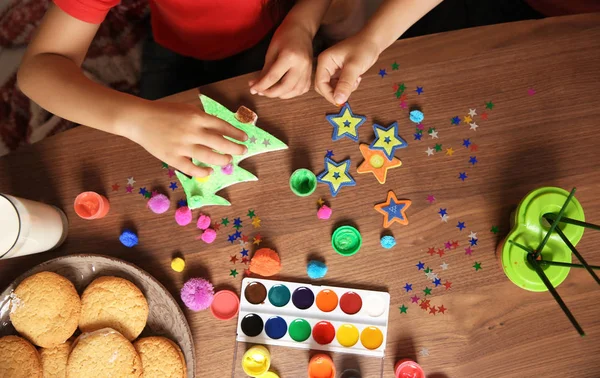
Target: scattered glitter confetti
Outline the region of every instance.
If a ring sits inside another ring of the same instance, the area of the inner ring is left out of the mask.
[[[236,255],[232,255],[234,256],[230,256],[230,262],[234,263],[234,264],[236,263],[238,259]]]
[[[449,266],[450,265],[445,262],[443,262],[440,266],[442,270],[447,270]]]
[[[442,221],[447,223],[449,219],[449,216],[448,215],[445,215],[441,216],[441,221]]]
[[[478,126],[475,122],[469,124],[470,126],[470,130],[477,131],[475,130],[479,127]]]
[[[436,287],[442,285],[441,280],[439,278],[435,278],[437,279],[433,280],[433,282],[435,286]]]
[[[428,157],[429,156],[433,155],[435,151],[430,147],[429,146],[425,152],[427,153]]]
[[[423,357],[426,357],[430,355],[428,349],[423,347],[422,347],[420,351],[419,350],[419,355]]]
[[[324,155],[328,158],[330,158],[334,156],[334,154],[332,150],[327,150],[326,155]]]
[[[174,170],[173,169],[169,169],[167,172],[167,173],[169,177],[170,178],[171,178],[176,175]]]
[[[467,172],[463,172],[459,173],[459,179],[463,181],[465,181],[468,177],[466,173]]]
[[[242,220],[238,217],[239,218],[235,218],[233,223],[233,227],[237,229],[235,230],[238,230],[243,227],[242,224]]]
[[[428,250],[429,255],[432,256],[435,254],[436,254],[436,249],[432,247],[431,246]]]
[[[463,145],[466,149],[467,148],[469,147],[471,143],[470,139],[463,139]]]
[[[427,287],[422,291],[424,291],[424,295],[431,295],[431,291],[432,289]]]
[[[379,72],[379,74],[381,77],[382,78],[387,75],[386,69],[380,69]]]
[[[535,95],[536,93],[536,92],[533,88],[529,88],[528,91],[528,95],[531,96]]]
[[[442,150],[442,145],[440,144],[436,144],[435,147],[435,151],[437,152],[441,152]]]
[[[467,124],[471,123],[472,121],[472,120],[471,116],[468,115],[463,117],[463,122]]]
[[[423,270],[424,268],[424,263],[420,261],[419,261],[417,265],[416,263],[416,267],[419,269],[417,270]]]
[[[435,307],[436,306],[431,306],[429,310],[429,313],[435,315],[437,311]]]
[[[221,223],[222,225],[226,226],[230,223],[228,219],[229,218],[222,218]]]
[[[255,216],[255,211],[253,209],[249,209],[247,215],[250,218],[254,218]]]
[[[430,132],[429,131],[429,136],[433,139],[438,139],[438,133],[435,129]]]
[[[446,215],[447,213],[447,209],[445,208],[440,208],[440,210],[438,212],[439,215],[442,216]]]
[[[393,70],[397,70],[399,69],[399,65],[395,60],[395,62],[391,64],[392,71]]]
[[[480,115],[481,119],[487,121],[488,119],[488,114],[485,112]]]
[[[497,234],[499,231],[499,227],[497,226],[492,226],[490,231],[495,234]]]
[[[491,101],[487,102],[485,102],[485,105],[486,109],[492,110],[494,106],[493,102]]]
[[[162,169],[168,169],[169,167],[169,165],[167,163],[163,162],[162,163]]]
[[[411,302],[414,303],[418,303],[418,302],[420,298],[420,296],[419,298],[416,294],[413,296],[409,298],[411,298]]]
[[[450,148],[447,148],[446,153],[446,155],[451,156],[453,155],[454,151],[452,147],[448,147]]]
[[[469,109],[469,116],[473,117],[477,115],[476,110],[477,109]]]
[[[400,313],[402,313],[406,314],[407,312],[408,307],[407,307],[403,304],[399,307]]]
[[[478,239],[474,239],[473,238],[469,239],[469,241],[471,246],[476,246],[478,241]]]
[[[448,290],[451,288],[452,282],[451,282],[447,280],[446,280],[444,284],[442,285],[445,286],[445,289]]]
[[[259,228],[261,226],[260,222],[261,224],[261,219],[257,216],[253,218],[252,224],[254,228]]]
[[[116,183],[112,185],[112,191],[116,191],[115,192],[119,190],[120,186],[120,185]]]
[[[176,190],[178,187],[177,183],[175,182],[171,182],[169,186],[170,189],[172,189],[172,191]]]
[[[230,269],[230,273],[229,276],[233,276],[235,279],[238,274],[239,274],[236,269],[232,269],[231,271]]]
[[[467,255],[471,256],[473,251],[470,246],[469,246],[465,248],[465,255]]]
[[[418,95],[422,94],[424,91],[423,92],[423,87],[420,87],[418,85],[415,91]]]
[[[445,311],[447,311],[447,307],[446,309],[443,305],[439,306],[438,307],[438,311],[443,314],[445,314]]]
[[[478,150],[478,146],[476,144],[472,144],[470,148],[471,153],[472,152],[476,152]]]
[[[257,245],[261,245],[260,244],[262,240],[262,236],[260,234],[256,234],[253,240],[253,244]]]
[[[421,140],[422,136],[422,134],[420,133],[416,133],[412,135],[414,136],[414,140]]]
[[[475,270],[476,271],[477,271],[481,269],[482,269],[481,264],[480,262],[475,262],[473,266],[473,267]]]
[[[460,118],[457,116],[456,116],[451,119],[451,124],[454,125],[459,125],[460,123]]]
[[[471,231],[469,235],[469,239],[477,239],[477,233],[472,231]]]
[[[473,165],[475,165],[478,161],[476,157],[477,156],[470,156],[469,163]]]
[[[133,186],[129,185],[127,185],[126,188],[126,192],[129,193],[133,193]]]
[[[132,186],[134,185],[136,181],[135,182],[134,177],[131,177],[127,178],[128,185]]]
[[[459,221],[456,227],[461,231],[466,227],[465,224],[465,222],[461,222]]]
[[[240,253],[242,257],[248,257],[249,251],[246,249],[244,247]]]
[[[430,204],[434,203],[436,201],[435,196],[430,194],[430,195],[427,196],[427,200],[429,203]]]
[[[322,205],[326,202],[321,198],[320,197],[317,201],[317,203],[319,207],[324,206]]]
[[[405,292],[409,292],[413,290],[412,288],[412,284],[406,283],[404,287],[404,289],[407,291]]]

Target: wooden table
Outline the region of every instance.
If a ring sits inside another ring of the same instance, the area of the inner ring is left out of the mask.
[[[324,257],[330,269],[322,284],[389,291],[392,299],[385,360],[334,355],[339,370],[359,365],[365,377],[392,376],[394,361],[406,357],[418,360],[430,377],[494,377],[559,376],[598,377],[600,366],[600,318],[599,314],[600,290],[585,271],[573,270],[558,290],[589,336],[579,337],[549,293],[528,293],[509,282],[495,261],[494,248],[509,229],[509,213],[527,192],[541,186],[578,187],[577,196],[590,220],[600,222],[600,181],[598,136],[600,67],[600,13],[485,27],[400,41],[383,53],[350,101],[355,112],[369,117],[360,130],[360,142],[368,143],[373,139],[372,122],[386,125],[396,120],[410,147],[397,153],[404,166],[390,172],[386,185],[379,185],[372,175],[356,175],[356,166],[362,159],[357,144],[347,139],[333,143],[325,114],[336,110],[313,92],[286,102],[249,96],[245,76],[205,87],[201,90],[232,109],[244,104],[260,114],[258,125],[288,143],[290,150],[259,155],[241,164],[260,178],[258,182],[236,184],[223,192],[234,206],[202,209],[215,218],[244,216],[251,207],[262,220],[263,245],[278,250],[284,263],[280,279],[308,282],[305,270],[307,258]],[[57,205],[65,210],[70,220],[70,235],[63,247],[53,252],[0,262],[0,283],[2,287],[34,265],[56,256],[85,252],[117,256],[138,265],[156,277],[178,298],[178,290],[188,277],[208,277],[218,289],[239,290],[241,279],[228,276],[230,267],[243,271],[243,265],[229,263],[229,256],[237,253],[221,230],[218,240],[210,246],[194,239],[199,233],[193,226],[179,227],[173,220],[173,209],[159,217],[147,210],[140,194],[125,194],[126,178],[134,175],[136,192],[142,186],[167,192],[175,200],[183,197],[182,189],[168,190],[170,180],[160,162],[130,141],[82,126],[0,159],[0,191]],[[217,321],[207,312],[187,312],[198,352],[197,372],[199,377],[243,376],[239,363],[244,346],[235,344],[236,321]],[[323,184],[312,197],[296,198],[288,188],[289,173],[303,166],[320,173],[326,149],[332,149],[338,161],[350,156],[357,187],[344,189],[333,199]],[[385,200],[388,189],[411,201],[408,226],[394,225],[390,230],[399,244],[392,250],[381,249],[382,217],[372,206]],[[414,265],[421,260],[453,284],[450,290],[434,288],[431,303],[449,308],[445,315],[430,315],[410,302],[410,295],[432,285]],[[71,206],[76,195],[85,189],[105,193],[111,201],[111,212],[103,220],[83,221],[75,215]],[[355,224],[363,234],[364,248],[354,257],[339,257],[330,246],[331,231],[339,224]],[[425,113],[425,127],[435,127],[440,137],[434,141],[424,133],[423,141],[413,141],[414,126],[408,119],[408,110],[399,107],[391,85],[402,82],[407,85],[408,106],[419,105]],[[300,350],[271,347],[274,368],[284,377],[304,377],[310,353]],[[451,126],[450,118],[464,115],[473,107],[480,115],[489,99],[495,104],[487,121],[474,117],[480,128],[473,132],[464,124]],[[590,263],[600,264],[599,234],[588,230],[579,246]],[[118,235],[124,227],[137,229],[142,243],[129,250],[118,242]],[[335,211],[329,221],[316,220],[316,199],[323,196]],[[442,257],[427,255],[428,247],[439,247],[449,240],[458,240],[462,246]],[[171,257],[179,252],[185,256],[188,266],[182,275],[169,269]],[[462,253],[470,231],[478,232],[478,244],[472,257]],[[437,143],[457,150],[452,157],[440,152],[428,158],[424,150]],[[167,100],[199,104],[196,91],[187,91]],[[461,145],[467,137],[480,147],[476,154]],[[447,207],[451,221],[443,223],[436,211]],[[402,286],[412,282],[415,291],[407,294]],[[455,222],[465,221],[467,228],[459,233]],[[469,168],[469,156],[476,155],[479,163]],[[381,79],[376,73],[386,67],[389,75]],[[501,227],[498,236],[490,232],[492,224]],[[406,315],[397,310],[401,303],[409,307]],[[461,171],[469,173],[466,182],[457,178]],[[400,63],[400,71],[389,69],[393,61]],[[430,205],[425,197],[434,194],[437,202]],[[483,270],[474,271],[473,262],[481,262]],[[425,89],[419,97],[414,91],[417,85]],[[118,192],[110,191],[113,183],[121,184]],[[427,348],[430,356],[420,356],[421,348]],[[441,274],[442,260],[450,266]]]

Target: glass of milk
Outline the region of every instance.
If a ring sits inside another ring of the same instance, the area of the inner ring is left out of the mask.
[[[66,238],[68,230],[68,221],[66,215],[59,209],[50,205],[4,194],[0,194],[0,259],[5,259],[33,254],[47,251],[60,246]]]

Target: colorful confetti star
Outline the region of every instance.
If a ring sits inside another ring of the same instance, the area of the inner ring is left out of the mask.
[[[236,269],[232,269],[231,271],[230,269],[230,273],[229,275],[234,277],[235,279],[238,274],[239,274]]]
[[[235,238],[236,239],[240,239],[242,235],[241,233],[242,232],[238,230],[233,234]]]
[[[434,280],[439,277],[437,275],[437,274],[431,271],[428,273],[426,273],[426,275],[428,279],[433,281]]]
[[[112,185],[112,191],[117,192],[119,190],[120,186],[120,185],[116,183]]]
[[[126,188],[126,192],[129,193],[133,193],[132,190],[133,190],[133,186],[129,185],[127,185]]]
[[[430,304],[430,300],[427,300],[423,299],[420,304],[421,309],[426,310],[429,308]]]
[[[260,222],[261,224],[261,219],[257,216],[253,218],[252,224],[254,228],[259,228],[261,226]]]
[[[447,223],[449,218],[449,216],[448,215],[445,215],[441,216],[441,221],[442,221]]]
[[[411,200],[398,200],[396,196],[393,191],[389,191],[387,197],[386,202],[381,203],[374,206],[374,209],[378,212],[384,215],[383,227],[387,228],[389,227],[395,222],[396,222],[402,225],[408,225],[408,220],[405,213],[408,208],[411,204]]]
[[[423,131],[424,129],[424,125],[421,123],[419,123],[416,125],[416,129],[420,131]]]
[[[446,153],[446,155],[451,156],[453,155],[454,151],[452,147],[448,147],[450,148],[447,148]]]
[[[235,218],[233,223],[233,227],[239,230],[242,226],[242,220],[238,217],[239,218]]]
[[[468,123],[472,122],[472,120],[471,116],[468,115],[463,117],[463,122],[467,124],[470,124]]]
[[[440,266],[442,270],[447,270],[449,265],[450,264],[448,264],[445,262],[443,262]]]
[[[463,139],[463,146],[466,148],[468,148],[470,145],[471,144],[470,139]]]
[[[419,95],[423,93],[423,87],[421,87],[417,86],[415,92]]]
[[[485,112],[480,115],[481,119],[487,121],[488,119],[488,114]]]
[[[132,186],[134,185],[136,181],[135,182],[134,177],[131,177],[127,178],[128,185]]]
[[[533,88],[529,88],[528,91],[528,95],[531,96],[535,95],[536,93],[536,92]]]
[[[327,150],[325,157],[328,158],[330,158],[334,156],[333,150]]]
[[[415,140],[421,140],[422,134],[423,133],[418,133],[418,132],[414,134],[413,133],[414,139]]]
[[[475,130],[479,127],[478,126],[475,122],[473,123],[468,124],[470,125],[470,130],[477,131]]]
[[[405,313],[406,315],[407,311],[408,307],[407,307],[403,304],[399,307],[400,313]]]
[[[459,244],[459,242],[457,241],[453,241],[452,244],[452,248],[454,249],[458,248]]]
[[[349,103],[345,103],[337,114],[330,114],[326,115],[326,119],[333,127],[332,140],[335,141],[346,137],[358,143],[358,129],[366,120],[365,116],[353,114],[351,109]]]
[[[152,196],[153,195],[149,192],[147,192],[142,196],[146,199],[150,199]]]
[[[399,69],[399,65],[395,60],[395,62],[391,64],[392,70],[397,70]]]
[[[358,166],[357,171],[359,174],[371,172],[376,178],[380,184],[385,184],[388,170],[393,168],[400,167],[403,163],[395,157],[388,159],[382,151],[370,149],[368,144],[360,144],[359,148],[362,155],[365,160]]]
[[[138,194],[143,195],[141,196],[146,196],[144,195],[148,192],[147,191],[145,187],[141,187],[143,188],[140,188]]]
[[[247,243],[249,241],[249,237],[247,235],[243,235],[242,234],[241,239],[244,243]]]
[[[460,118],[457,116],[456,116],[451,119],[451,124],[454,125],[459,125],[460,123]]]
[[[461,231],[466,227],[465,224],[465,222],[461,222],[459,221],[456,227]]]
[[[447,213],[447,209],[445,208],[440,208],[440,210],[438,212],[439,215],[442,216],[446,215]]]
[[[176,190],[178,187],[177,183],[175,182],[170,182],[169,188],[173,190],[172,191]]]
[[[438,133],[435,129],[433,130],[428,133],[431,138],[434,139],[438,139]]]
[[[446,309],[443,305],[439,306],[438,305],[438,309],[439,313],[445,314],[445,311],[447,311],[447,307]]]
[[[412,288],[412,284],[406,283],[404,287],[404,288],[406,291],[407,292],[414,290]]]
[[[436,306],[431,306],[429,310],[429,313],[435,315],[437,311],[435,307]]]
[[[228,241],[233,244],[236,239],[235,235],[233,233],[232,235],[228,235]]]
[[[472,231],[471,231],[469,235],[469,239],[477,239],[477,233]]]
[[[469,109],[469,116],[473,117],[477,115],[476,110],[477,109]]]
[[[370,146],[371,149],[380,150],[384,152],[388,159],[392,159],[397,149],[406,148],[408,145],[406,141],[399,136],[399,131],[397,122],[394,122],[386,128],[376,124],[372,125],[375,133],[375,139]]]
[[[478,239],[474,239],[473,238],[469,239],[469,241],[471,246],[476,246],[478,241]]]
[[[435,152],[435,150],[430,147],[429,146],[425,152],[427,153],[428,157],[429,156],[433,155]]]
[[[440,248],[438,248],[437,253],[440,257],[444,257],[443,256],[445,253],[444,249]]]
[[[317,205],[320,207],[326,202],[321,198],[320,197],[317,201]]]
[[[449,241],[445,242],[444,245],[445,249],[451,249],[452,245],[453,244]]]
[[[174,176],[176,176],[175,170],[171,169],[170,168],[167,172],[167,173],[170,179],[171,178]]]
[[[179,199],[177,203],[177,207],[180,207],[187,206],[187,201],[184,199]]]
[[[244,247],[240,253],[242,257],[248,257],[249,251],[246,249]]]
[[[232,255],[234,256],[230,256],[230,262],[235,263],[233,264],[237,263],[237,261],[238,259],[236,255]]]
[[[429,203],[430,204],[434,203],[436,201],[435,196],[430,194],[430,195],[427,196],[427,200]]]
[[[427,287],[422,291],[424,291],[424,295],[431,295],[431,291],[432,289]]]
[[[437,278],[432,282],[435,284],[435,288],[436,287],[440,285],[442,285],[441,280],[438,278]]]
[[[421,297],[419,297],[415,294],[414,296],[410,297],[411,299],[411,303],[418,303],[418,302],[420,298]]]
[[[473,266],[473,267],[475,270],[476,271],[477,271],[481,269],[482,269],[481,264],[480,262],[475,262]]]
[[[400,101],[399,105],[402,109],[406,109],[408,106],[407,102],[405,101]]]
[[[452,283],[450,281],[446,280],[444,284],[442,285],[445,286],[445,289],[448,290],[451,288]]]
[[[261,245],[260,244],[262,240],[262,236],[260,234],[256,234],[253,240],[253,244],[257,245]]]
[[[435,248],[431,247],[428,250],[429,255],[432,256],[437,253]]]
[[[167,163],[163,162],[162,163],[162,169],[168,169],[169,167],[169,165]]]
[[[435,147],[435,151],[437,152],[441,152],[442,150],[442,145],[440,144],[436,144]]]
[[[253,218],[255,217],[255,211],[253,209],[249,209],[247,215],[248,217],[252,219]]]
[[[485,105],[486,109],[492,110],[494,106],[493,102],[491,101],[487,102],[485,102]]]
[[[229,222],[228,218],[222,218],[222,222],[221,220],[222,225],[226,226],[230,223]]]
[[[476,157],[477,156],[470,156],[469,163],[472,163],[470,164],[475,165],[478,161]]]
[[[242,257],[241,262],[242,263],[247,265],[250,261],[250,259],[246,257]]]
[[[476,144],[472,144],[470,148],[471,153],[472,152],[476,152],[478,150],[478,146]]]
[[[424,268],[424,263],[420,261],[419,261],[417,265],[416,263],[416,267],[419,269],[417,270],[423,270]]]
[[[432,272],[432,268],[431,270],[428,266],[424,271],[425,274]]]
[[[379,74],[381,77],[382,78],[387,75],[386,69],[380,69],[379,72]]]
[[[333,197],[337,196],[340,189],[345,186],[355,186],[356,182],[349,173],[351,163],[350,159],[338,163],[326,157],[325,162],[325,170],[317,176],[317,182],[328,184]]]
[[[490,231],[495,234],[497,234],[499,231],[499,227],[497,226],[492,226]]]
[[[420,351],[419,350],[419,355],[423,357],[426,357],[430,355],[428,349],[423,347],[422,347]]]
[[[465,181],[468,177],[466,173],[467,172],[463,172],[459,173],[459,179],[463,181]]]

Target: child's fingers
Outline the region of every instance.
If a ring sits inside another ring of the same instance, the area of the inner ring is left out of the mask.
[[[243,131],[235,127],[229,123],[218,118],[213,116],[209,116],[202,119],[200,127],[207,128],[222,135],[227,136],[236,140],[242,141],[246,141],[248,138],[247,134]]]
[[[190,155],[195,159],[203,162],[209,164],[221,166],[225,166],[232,162],[232,156],[218,153],[213,151],[209,148],[201,145],[196,145],[192,147]]]
[[[318,63],[315,75],[315,90],[320,94],[328,101],[335,105],[336,104],[333,97],[333,88],[331,85],[331,79],[337,68],[333,62],[327,58],[323,58],[323,55],[320,55],[318,59]]]
[[[289,99],[294,97],[299,96],[307,92],[310,88],[310,73],[307,73],[297,82],[294,88],[286,93],[282,94],[279,98],[284,99]]]
[[[338,82],[335,88],[333,96],[335,103],[338,105],[344,104],[348,99],[353,90],[356,88],[356,83],[358,79],[362,73],[359,65],[353,63],[349,61],[343,68]]]
[[[192,163],[191,159],[182,156],[177,160],[176,164],[171,165],[181,172],[189,176],[196,177],[204,177],[208,176],[213,173],[213,169],[208,167],[199,167]]]
[[[250,89],[251,94],[263,93],[272,86],[280,80],[288,71],[290,67],[289,61],[282,59],[277,59],[275,62]]]
[[[243,145],[236,143],[226,139],[221,135],[209,132],[202,135],[202,140],[195,143],[197,143],[209,147],[221,153],[225,154],[238,155],[242,155],[247,152],[247,147]]]

